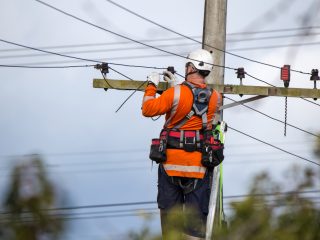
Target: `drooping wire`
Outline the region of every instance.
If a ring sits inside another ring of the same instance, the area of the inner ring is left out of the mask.
[[[284,123],[284,121],[280,120],[269,115],[260,111],[249,106],[243,103],[241,103],[241,105],[249,109],[258,113],[275,121],[282,123]],[[313,133],[298,127],[293,125],[289,123],[287,123],[287,125],[295,129],[299,130],[303,132],[311,135],[315,137],[319,137],[319,136]],[[223,97],[225,98],[232,101],[233,102],[237,102],[235,103],[239,102],[235,100],[226,96]]]
[[[255,140],[260,142],[271,147],[279,150],[283,152],[298,158],[313,164],[319,166],[320,168],[320,164],[314,161],[310,160],[306,158],[293,153],[283,149],[265,141],[261,140],[246,133],[231,127],[228,123],[228,128],[232,130],[248,137]]]
[[[115,112],[117,113],[124,105],[141,87],[147,82],[147,80],[143,82],[142,83],[142,84],[137,87],[138,88],[134,90],[122,103]],[[118,71],[113,68],[109,67],[111,70],[128,79],[132,81],[133,81],[133,79],[122,73]]]
[[[110,89],[114,89],[114,88],[109,82],[106,78],[106,74],[102,72],[104,71],[101,70],[101,74],[103,77],[103,78],[109,87]]]
[[[277,87],[276,86],[269,83],[265,81],[251,75],[246,72],[246,75],[258,81],[266,84],[273,87]]]

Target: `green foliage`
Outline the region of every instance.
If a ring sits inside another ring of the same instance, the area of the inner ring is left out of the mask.
[[[19,240],[36,240],[45,235],[47,239],[58,239],[64,229],[63,221],[58,217],[53,215],[53,212],[44,210],[53,207],[57,200],[53,186],[49,181],[41,160],[38,156],[34,155],[26,163],[15,166],[13,171],[9,188],[4,201],[3,207],[7,213],[1,217],[4,228],[2,239]]]
[[[320,239],[320,233],[319,229],[320,223],[320,210],[312,200],[305,196],[305,192],[317,186],[319,179],[315,172],[310,168],[301,169],[297,167],[294,167],[286,173],[288,173],[284,180],[285,184],[273,182],[268,174],[264,173],[255,178],[254,183],[251,189],[251,196],[240,202],[236,202],[232,203],[233,213],[229,220],[229,227],[226,229],[220,229],[215,232],[215,239],[220,240],[287,240],[313,240]],[[279,191],[284,191],[286,185],[294,188],[284,194]]]

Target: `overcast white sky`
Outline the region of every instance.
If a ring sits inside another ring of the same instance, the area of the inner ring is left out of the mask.
[[[131,92],[124,91],[92,89],[92,79],[101,77],[98,71],[91,68],[42,69],[0,68],[0,197],[4,192],[10,168],[15,159],[8,156],[38,153],[44,157],[51,177],[67,194],[70,205],[87,205],[156,200],[156,182],[157,168],[147,159],[150,140],[158,135],[163,123],[163,117],[156,121],[142,117],[140,108],[143,93],[137,92],[119,112],[114,112]],[[175,66],[179,73],[183,73],[184,59],[162,53],[125,40],[61,14],[33,0],[1,0],[0,17],[0,39],[39,48],[56,46],[48,50],[88,59],[105,59],[109,62],[157,67]],[[319,44],[296,47],[283,47],[264,49],[244,50],[248,48],[305,43],[318,43],[320,30],[316,28],[311,30],[312,35],[303,37],[292,37],[304,31],[286,31],[240,35],[230,34],[241,32],[299,28],[303,26],[319,26],[318,6],[313,6],[314,0],[297,1],[279,0],[261,1],[247,0],[243,1],[229,0],[227,17],[228,49],[232,52],[249,58],[279,66],[290,64],[293,69],[309,72],[314,68],[319,68]],[[201,46],[187,40],[177,39],[176,35],[140,19],[103,0],[80,0],[58,1],[48,0],[47,3],[100,26],[134,39],[143,41],[165,39],[147,43],[182,55]],[[292,163],[301,165],[310,164],[262,144],[233,131],[229,131],[226,144],[224,174],[224,196],[246,193],[250,178],[262,170],[271,170],[278,176]],[[201,40],[204,8],[204,0],[178,0],[172,1],[120,0],[116,2],[145,17],[185,35]],[[312,152],[314,137],[288,127],[287,138],[283,136],[283,125],[240,106],[224,111],[224,119],[233,127],[299,155],[315,161]],[[70,221],[71,227],[67,239],[120,239],[127,231],[139,229],[145,222],[139,216]],[[16,51],[19,47],[0,42],[0,64],[12,64],[40,66],[57,66],[93,64],[39,53],[29,50]],[[288,99],[288,122],[316,134],[319,130],[320,106],[297,99]],[[227,55],[226,66],[235,67],[244,67],[247,73],[278,86],[283,85],[279,78],[279,70]],[[284,99],[275,97],[257,101],[248,105],[277,118],[284,120]],[[144,80],[151,70],[146,68],[113,67],[133,79]],[[292,73],[290,86],[312,88],[313,84],[307,75]],[[239,84],[234,71],[225,70],[225,84]],[[157,214],[150,223],[155,231],[159,231],[159,222]],[[246,76],[243,83],[250,85],[264,85]],[[107,43],[105,45],[74,47],[68,45],[93,44]],[[108,78],[123,79],[121,75],[111,72]],[[286,37],[261,40],[257,38],[284,36]],[[241,99],[237,96],[228,96],[234,99]],[[156,207],[149,205],[140,208]]]

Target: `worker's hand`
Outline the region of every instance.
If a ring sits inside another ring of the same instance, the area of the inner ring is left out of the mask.
[[[153,84],[157,87],[159,83],[160,79],[160,74],[156,72],[152,72],[151,74],[147,76],[147,79],[148,83],[152,83]]]
[[[169,83],[170,87],[177,85],[181,83],[172,72],[168,71],[164,71],[163,73],[164,77],[163,77],[165,81],[167,81]]]

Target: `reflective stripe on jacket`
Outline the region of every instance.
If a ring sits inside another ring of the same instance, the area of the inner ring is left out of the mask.
[[[159,115],[166,114],[166,128],[172,128],[184,118],[191,110],[193,102],[193,95],[191,90],[185,85],[180,85],[170,88],[165,91],[157,98],[155,97],[156,91],[156,86],[150,84],[146,87],[142,107],[142,114],[147,117],[153,117]],[[163,165],[166,172],[169,176],[176,176],[194,178],[203,178],[206,170],[207,169],[201,165],[201,154],[199,151],[191,152],[187,152],[182,149],[167,149],[167,161]],[[221,105],[221,96],[218,92],[214,90],[211,96],[209,103],[208,112],[207,111],[208,122],[211,122],[215,113],[217,108]],[[200,130],[202,127],[202,118],[194,115],[179,129],[184,130]]]

